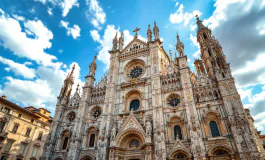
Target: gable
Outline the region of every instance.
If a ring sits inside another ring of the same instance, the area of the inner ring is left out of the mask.
[[[145,133],[142,127],[138,121],[133,114],[132,112],[128,117],[123,125],[119,131],[118,135],[122,133],[123,131],[131,129],[135,129],[141,131],[139,132]]]
[[[122,53],[126,53],[132,51],[134,49],[138,49],[145,48],[147,47],[147,43],[137,38],[134,38],[122,51]]]

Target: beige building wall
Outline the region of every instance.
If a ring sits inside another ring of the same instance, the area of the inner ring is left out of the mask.
[[[30,111],[19,106],[9,101],[3,96],[0,99],[0,152],[1,160],[6,160],[4,159],[13,160],[22,160],[39,159],[42,154],[44,145],[48,136],[50,128],[51,118],[49,117],[50,111],[46,112],[46,119],[42,116],[38,115],[43,113],[45,109],[39,109],[39,111]]]

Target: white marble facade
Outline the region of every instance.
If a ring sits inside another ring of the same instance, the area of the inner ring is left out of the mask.
[[[195,59],[196,74],[192,72],[189,68],[183,45],[178,35],[176,47],[178,53],[173,60],[171,50],[167,55],[160,40],[158,26],[154,22],[153,30],[149,25],[147,31],[147,42],[138,39],[138,28],[134,29],[135,35],[133,40],[125,46],[123,34],[119,37],[115,36],[113,40],[113,46],[110,52],[110,64],[108,73],[95,86],[96,56],[89,67],[90,69],[81,96],[77,90],[70,99],[72,85],[74,81],[71,73],[66,79],[59,96],[54,119],[42,159],[50,160],[154,160],[193,159],[197,160],[214,159],[233,159],[258,160],[262,159],[253,129],[253,125],[248,120],[248,116],[245,112],[232,75],[221,46],[212,35],[210,30],[202,24],[197,16],[197,23],[198,27],[197,38],[201,48],[201,59]]]

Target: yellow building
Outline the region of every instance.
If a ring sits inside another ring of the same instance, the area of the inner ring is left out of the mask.
[[[43,108],[37,109],[34,107],[29,107],[23,108],[7,100],[5,96],[1,96],[0,99],[0,154],[1,160],[32,160],[39,159],[42,154],[44,145],[48,136],[50,129],[50,125],[52,121],[49,111]]]

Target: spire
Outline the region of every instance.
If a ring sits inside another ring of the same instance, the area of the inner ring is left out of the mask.
[[[150,24],[148,24],[148,28],[147,32],[148,42],[151,42],[152,40],[152,30],[150,28]]]
[[[123,49],[124,41],[124,37],[123,30],[119,39],[119,50],[121,51]]]
[[[112,51],[116,51],[117,50],[118,42],[117,35],[117,31],[116,34],[113,40],[113,44]]]
[[[74,79],[73,78],[75,67],[76,64],[74,64],[72,68],[72,70],[69,76],[70,79]]]
[[[96,63],[97,53],[96,53],[94,57],[93,61],[89,66],[90,70],[89,75],[94,77],[95,73],[95,71],[97,67]]]
[[[203,25],[201,20],[199,18],[197,14],[196,17],[197,22],[195,23],[197,23],[198,31],[198,32],[204,29],[209,29]]]
[[[169,50],[170,57],[170,61],[172,61],[172,52],[173,51]]]
[[[178,33],[176,37],[177,38],[177,42],[176,49],[178,52],[180,57],[184,56],[184,46],[182,42],[181,43]]]
[[[156,26],[156,21],[154,21],[154,26],[153,30],[154,34],[154,38],[155,40],[159,40],[160,39],[159,34],[159,29],[157,25]]]
[[[79,82],[77,85],[76,92],[80,91],[79,90],[79,85],[80,87]]]

